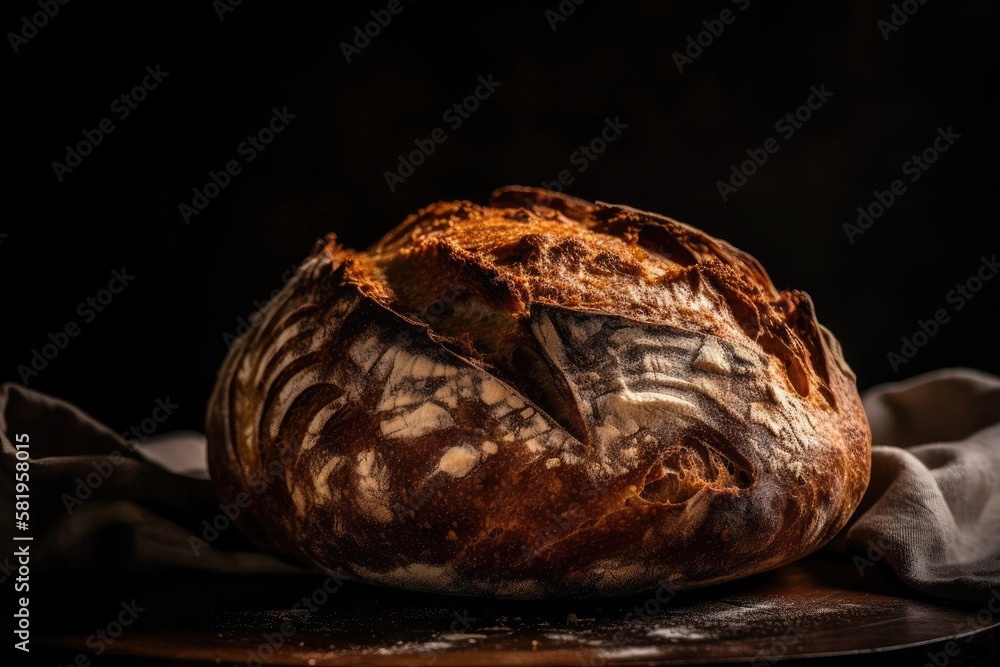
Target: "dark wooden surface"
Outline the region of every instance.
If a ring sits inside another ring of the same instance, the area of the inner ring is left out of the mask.
[[[709,589],[660,594],[662,605],[650,596],[582,601],[496,601],[407,593],[348,582],[313,613],[291,611],[294,602],[323,586],[322,576],[240,577],[176,573],[116,578],[114,584],[75,581],[76,604],[35,636],[33,657],[55,664],[71,664],[79,651],[93,655],[86,638],[114,616],[115,596],[136,600],[146,611],[92,664],[244,664],[259,656],[265,664],[328,665],[585,665],[655,664],[860,665],[876,664],[933,665],[984,665],[999,664],[1000,614],[984,613],[970,626],[960,627],[987,605],[948,603],[914,594],[876,567],[860,575],[847,558],[821,554],[769,573]]]

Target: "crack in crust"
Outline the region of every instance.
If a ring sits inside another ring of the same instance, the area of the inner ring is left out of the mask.
[[[589,202],[533,188],[507,187],[494,193],[487,208],[467,202],[440,202],[420,210],[363,253],[341,248],[331,234],[303,264],[302,279],[285,287],[275,306],[229,351],[210,402],[207,427],[212,478],[225,502],[244,492],[256,498],[237,521],[258,546],[321,569],[343,569],[366,581],[434,592],[511,597],[623,594],[655,587],[666,576],[678,587],[702,586],[758,572],[806,555],[831,538],[853,512],[869,480],[870,436],[852,375],[832,334],[818,324],[808,294],[777,291],[758,262],[747,254],[680,222],[627,207]]]

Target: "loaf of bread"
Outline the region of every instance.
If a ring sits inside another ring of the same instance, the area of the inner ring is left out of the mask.
[[[229,352],[211,398],[207,421],[211,476],[223,502],[241,501],[240,528],[262,549],[322,570],[346,572],[364,582],[440,593],[521,598],[626,594],[669,585],[679,589],[723,582],[779,566],[818,549],[846,523],[867,487],[870,469],[870,433],[854,379],[836,340],[816,319],[807,293],[777,290],[753,257],[684,223],[628,207],[586,201],[534,188],[508,187],[494,193],[487,207],[463,201],[437,203],[417,212],[363,253],[344,248],[330,235],[304,263],[300,274]]]

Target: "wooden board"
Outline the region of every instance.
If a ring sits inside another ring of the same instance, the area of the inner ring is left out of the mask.
[[[790,664],[880,664],[890,656],[916,666],[932,662],[929,654],[940,653],[949,665],[997,663],[1000,614],[991,614],[988,622],[974,620],[984,605],[949,605],[911,593],[883,572],[868,570],[862,576],[846,558],[827,554],[813,557],[769,573],[709,589],[624,598],[577,601],[498,601],[408,593],[347,582],[315,612],[291,610],[295,602],[322,589],[323,577],[234,577],[181,574],[140,579],[131,590],[147,612],[100,656],[101,664],[131,664],[134,657],[160,658],[165,663],[239,664],[259,658],[266,664],[309,665],[569,665],[777,663]],[[69,631],[73,618],[64,619],[61,629],[35,640],[48,647],[57,664],[69,664],[77,651],[88,651],[85,638],[98,624],[94,613],[88,613],[80,631]]]

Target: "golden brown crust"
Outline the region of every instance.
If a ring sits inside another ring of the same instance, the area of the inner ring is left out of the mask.
[[[626,207],[592,203],[534,188],[508,187],[494,193],[489,206],[447,201],[423,208],[362,254],[340,248],[332,238],[304,263],[304,279],[284,290],[279,304],[232,348],[210,402],[208,427],[211,471],[223,500],[253,489],[269,463],[284,453],[288,464],[244,514],[242,527],[262,546],[326,569],[343,568],[364,581],[440,592],[511,597],[618,594],[653,588],[666,579],[679,587],[700,586],[752,574],[801,557],[822,545],[848,520],[868,483],[871,438],[853,378],[832,335],[818,324],[808,294],[778,291],[754,258],[683,223]]]

